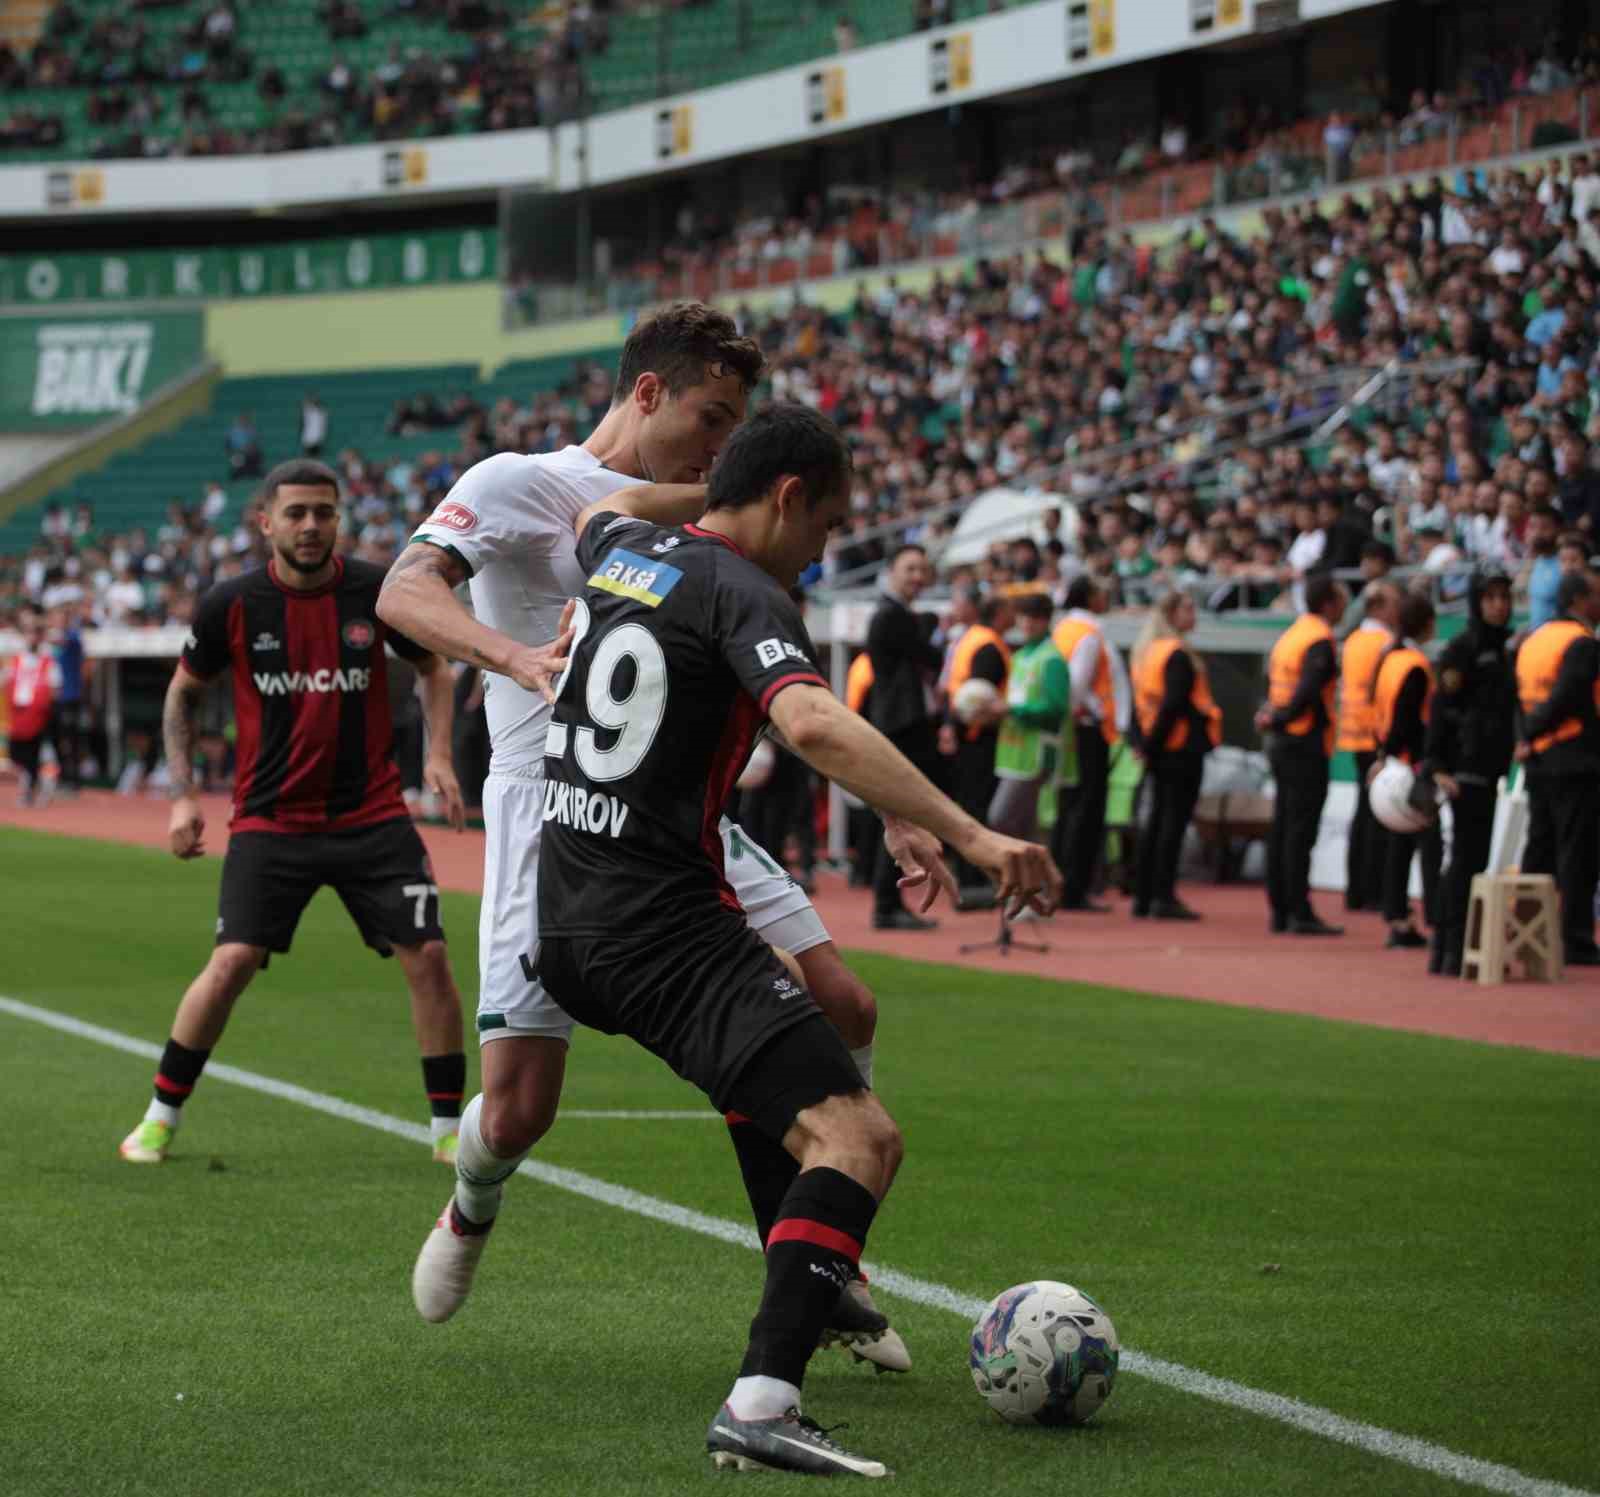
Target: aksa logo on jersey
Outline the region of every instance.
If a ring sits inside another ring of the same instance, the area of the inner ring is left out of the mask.
[[[352,668],[348,670],[322,669],[312,672],[253,673],[252,680],[261,696],[289,695],[308,693],[363,692],[369,688],[371,671],[365,668]]]
[[[789,642],[774,638],[760,642],[756,647],[756,651],[760,668],[768,669],[781,663],[788,658],[810,666],[811,662],[801,648]]]
[[[625,824],[630,808],[615,796],[588,791],[585,787],[547,781],[543,821],[553,821],[576,830],[617,838]]]
[[[347,621],[341,632],[344,643],[353,650],[366,650],[371,647],[375,638],[375,629],[369,621],[361,619]]]
[[[427,523],[438,525],[462,534],[469,532],[475,528],[478,522],[478,518],[475,513],[464,505],[454,501],[447,501],[439,506],[430,517]]]
[[[611,554],[603,567],[588,579],[588,586],[640,602],[650,607],[657,607],[683,577],[681,571],[662,562],[653,562],[625,550],[617,550]]]
[[[271,633],[263,630],[252,643],[251,648],[252,652],[260,652],[275,651],[281,648],[279,640]]]

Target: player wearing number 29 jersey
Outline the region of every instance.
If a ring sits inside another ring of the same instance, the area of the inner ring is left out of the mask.
[[[720,910],[743,913],[725,867],[720,814],[766,720],[766,709],[778,691],[799,682],[825,686],[797,608],[773,579],[746,560],[726,538],[690,525],[679,530],[603,513],[591,519],[576,549],[587,578],[577,605],[574,651],[546,743],[540,934],[589,935],[618,930],[675,932],[679,940]]]

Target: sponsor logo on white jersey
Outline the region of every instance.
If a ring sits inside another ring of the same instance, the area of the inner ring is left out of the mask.
[[[426,523],[440,526],[458,533],[467,533],[474,529],[479,521],[474,511],[458,501],[446,501],[437,507]]]
[[[543,822],[555,821],[573,829],[616,838],[625,824],[630,808],[613,795],[590,791],[583,787],[551,781],[546,783],[546,791]]]
[[[812,663],[801,648],[789,642],[775,638],[761,641],[756,647],[756,651],[760,668],[766,669],[776,666],[786,659],[792,659],[808,666]]]
[[[371,671],[366,668],[352,668],[348,670],[336,669],[322,669],[312,672],[299,671],[270,673],[258,672],[253,674],[252,679],[261,696],[290,695],[305,693],[364,692],[369,688]]]

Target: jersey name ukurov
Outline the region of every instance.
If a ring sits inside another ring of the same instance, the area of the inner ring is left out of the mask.
[[[567,827],[596,834],[603,832],[613,838],[618,837],[631,809],[614,795],[592,792],[583,787],[552,781],[547,783],[543,820],[548,822],[553,820]]]

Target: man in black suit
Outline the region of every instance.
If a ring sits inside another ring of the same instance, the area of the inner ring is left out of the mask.
[[[932,580],[932,571],[924,548],[905,544],[894,555],[879,581],[884,597],[869,625],[866,646],[873,667],[873,683],[866,711],[869,722],[881,732],[919,769],[938,784],[944,777],[937,746],[932,688],[942,664],[942,651],[932,640],[938,622],[933,614],[919,614],[912,605]],[[874,928],[924,930],[937,924],[912,915],[900,902],[898,865],[880,847],[874,885]]]

